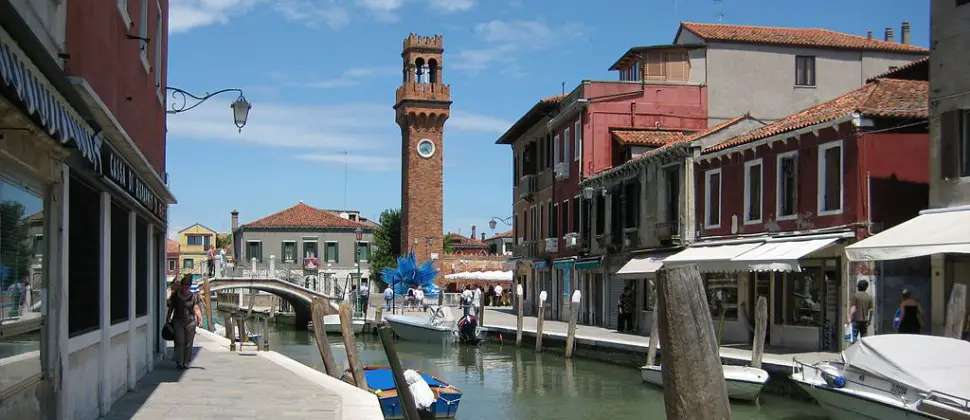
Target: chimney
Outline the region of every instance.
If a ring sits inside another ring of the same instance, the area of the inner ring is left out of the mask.
[[[481,233],[481,240],[484,242],[486,239],[486,235],[483,231],[483,233]]]
[[[867,30],[867,39],[872,40],[873,38],[873,34],[872,30]]]
[[[885,30],[884,40],[888,42],[895,42],[894,37],[893,29],[891,27],[887,27]]]
[[[474,240],[476,236],[476,227],[477,226],[473,225],[471,227],[471,233],[470,238]]]
[[[234,209],[233,209],[231,213],[231,233],[234,233],[238,228],[239,214],[238,210]]]
[[[902,22],[901,37],[901,43],[906,44],[910,44],[910,23],[907,21]]]

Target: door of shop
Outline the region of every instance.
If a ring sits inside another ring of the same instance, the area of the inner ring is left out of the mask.
[[[826,259],[823,263],[822,270],[824,285],[822,304],[823,326],[821,330],[820,345],[822,351],[838,351],[840,346],[839,341],[841,338],[842,327],[841,329],[842,322],[839,318],[839,310],[841,306],[841,280],[840,260],[836,259]]]
[[[770,289],[772,273],[768,272],[750,272],[750,281],[751,287],[748,288],[749,291],[745,314],[749,321],[749,340],[753,340],[756,323],[757,302],[759,297],[764,297],[768,303],[767,314],[770,316],[773,312],[773,299],[771,299]],[[767,323],[765,342],[770,344],[771,324],[770,318]]]

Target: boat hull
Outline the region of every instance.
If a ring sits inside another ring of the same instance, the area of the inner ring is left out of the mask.
[[[757,399],[764,386],[768,379],[768,375],[766,371],[757,368],[742,366],[723,365],[725,381],[729,399],[744,401],[753,401]],[[659,387],[663,387],[662,371],[660,366],[645,366],[641,368],[641,376],[643,381]]]
[[[328,315],[324,317],[325,333],[334,333],[338,334],[342,333],[339,315]],[[351,325],[351,329],[354,334],[359,334],[363,329],[365,325],[365,321],[361,319],[353,319]],[[314,327],[312,321],[308,325],[308,330],[313,331]]]
[[[403,406],[389,367],[366,367],[364,371],[370,389],[377,396],[384,418],[392,420],[404,419]],[[434,419],[452,419],[456,417],[462,395],[461,391],[435,377],[422,373],[422,377],[434,393],[436,399],[431,408]]]
[[[943,418],[896,406],[871,400],[830,388],[826,386],[815,385],[795,379],[796,383],[811,396],[812,396],[832,420],[849,420],[864,419],[879,420],[918,419],[922,420],[929,419],[938,420]]]
[[[403,340],[439,344],[447,344],[455,341],[455,334],[452,329],[444,326],[432,325],[425,323],[419,318],[397,315],[388,315],[384,319],[396,335]]]

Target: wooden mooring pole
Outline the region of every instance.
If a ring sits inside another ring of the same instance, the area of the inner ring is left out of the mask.
[[[955,283],[952,288],[950,298],[947,305],[945,322],[946,323],[944,335],[950,338],[961,339],[966,315],[966,301],[967,287],[963,284]]]
[[[326,335],[324,318],[326,309],[327,301],[321,298],[313,298],[311,305],[311,315],[314,328],[314,334],[316,341],[317,347],[323,361],[326,373],[332,377],[337,377],[341,374],[337,370],[330,345]]]
[[[649,283],[654,292],[652,301],[653,309],[649,339],[646,366],[654,366],[656,363],[656,355],[659,342],[659,332],[658,328],[659,312],[656,294],[656,282],[652,279]]]
[[[537,321],[536,337],[535,350],[538,353],[542,351],[543,327],[544,319],[545,303],[547,296],[547,291],[541,291],[539,298],[539,307]]]
[[[204,302],[206,309],[206,328],[209,332],[214,331],[213,318],[211,299],[210,285],[208,277],[203,277],[203,284]]]
[[[521,347],[524,313],[523,290],[521,284],[517,284],[515,291],[517,299],[517,317],[516,340],[516,346]]]
[[[345,302],[340,305],[339,313],[340,323],[348,361],[355,385],[359,388],[365,391],[369,391],[366,379],[363,372],[363,367],[360,361],[354,333],[352,327],[353,317],[350,306]]]
[[[660,346],[664,349],[664,360],[662,372],[666,417],[673,420],[714,419],[732,419],[723,372],[712,321],[700,272],[694,264],[671,268],[664,268],[658,272],[658,301]]]
[[[752,347],[751,367],[761,368],[765,346],[767,323],[768,313],[766,296],[760,296],[757,301],[755,311],[755,324],[754,341]]]
[[[223,316],[226,338],[230,340],[230,351],[236,351],[236,340],[233,333],[233,316],[228,313]]]
[[[581,293],[579,290],[575,290],[571,298],[569,320],[566,344],[565,353],[565,358],[571,358],[573,354],[575,346],[574,343],[578,315],[581,299]]]
[[[378,333],[386,354],[392,373],[397,391],[403,406],[403,412],[405,420],[420,420],[417,411],[416,405],[408,384],[404,376],[404,372],[399,358],[395,350],[392,336],[393,334],[389,327],[379,327]]]

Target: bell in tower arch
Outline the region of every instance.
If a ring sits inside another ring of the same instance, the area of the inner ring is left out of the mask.
[[[415,60],[416,82],[419,83],[424,83],[424,76],[426,72],[426,66],[423,58],[419,58]]]
[[[438,78],[438,70],[437,61],[434,59],[429,59],[428,64],[429,72],[428,70],[429,80],[429,84],[435,84],[439,83]]]

